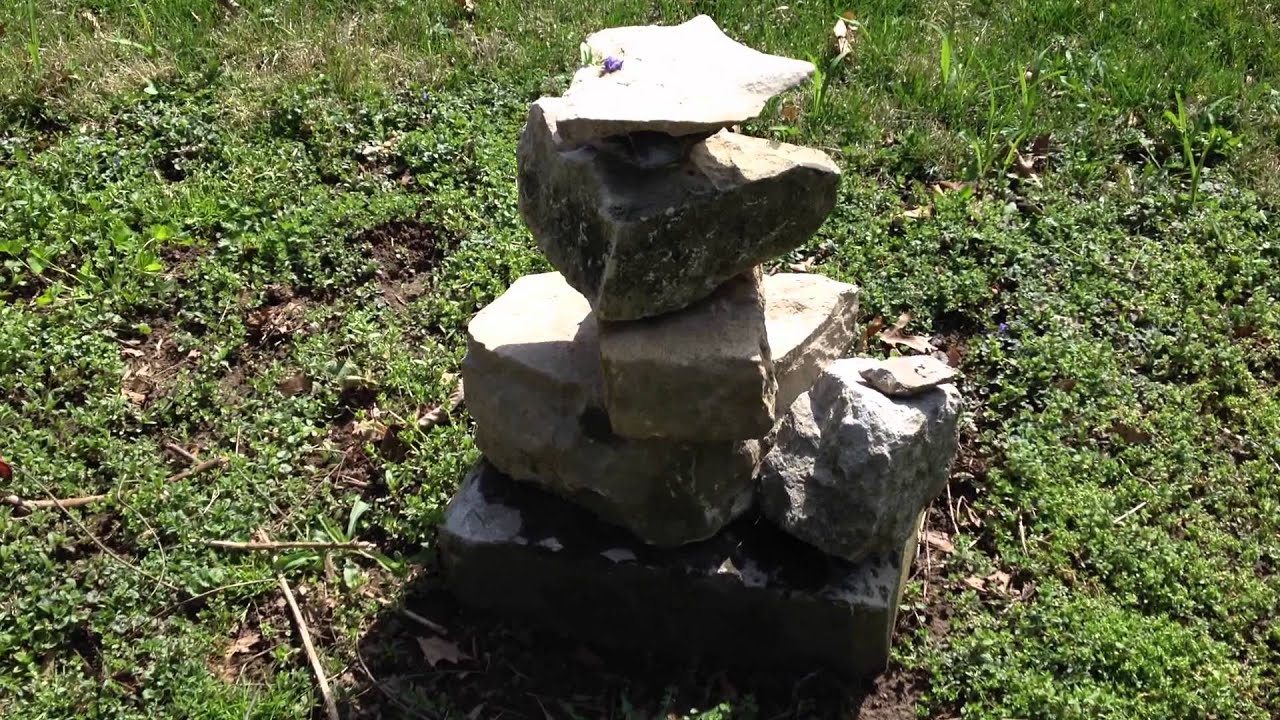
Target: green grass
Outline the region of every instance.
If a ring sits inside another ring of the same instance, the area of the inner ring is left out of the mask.
[[[603,671],[554,641],[501,625],[476,632],[471,665],[430,670],[393,608],[430,590],[433,524],[475,452],[465,421],[421,429],[413,420],[453,391],[467,319],[520,275],[545,268],[514,208],[514,144],[528,102],[565,86],[584,34],[607,25],[678,21],[704,11],[753,47],[818,61],[824,79],[775,102],[747,131],[826,148],[846,170],[838,210],[794,259],[864,287],[864,320],[912,311],[913,325],[962,358],[971,413],[948,502],[936,503],[930,526],[953,537],[954,554],[933,553],[909,590],[894,672],[923,679],[920,714],[980,718],[1260,718],[1280,716],[1280,389],[1280,227],[1280,19],[1264,6],[1218,0],[919,4],[880,0],[852,6],[740,2],[480,3],[473,18],[452,2],[253,2],[233,14],[215,0],[4,2],[0,35],[0,452],[17,471],[7,493],[30,499],[108,494],[83,509],[0,510],[0,712],[7,718],[113,717],[309,718],[316,697],[266,557],[207,549],[206,539],[355,537],[376,542],[388,560],[348,553],[284,557],[344,706],[361,717],[415,711],[453,716],[560,717],[811,717],[843,701],[672,675]],[[225,467],[173,482],[187,462],[164,447],[171,441],[229,461]],[[857,13],[854,52],[834,66],[829,28],[846,8]],[[1048,149],[1025,178],[1017,164],[1035,148]],[[977,579],[1008,572],[1008,591]]]

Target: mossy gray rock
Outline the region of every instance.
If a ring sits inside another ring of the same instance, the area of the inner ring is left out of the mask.
[[[586,297],[600,320],[635,320],[682,309],[706,297],[728,279],[799,246],[814,233],[834,206],[839,176],[837,165],[821,151],[723,131],[689,146],[674,147],[669,136],[631,135],[607,144],[570,145],[557,132],[557,113],[564,101],[545,97],[532,105],[518,149],[519,208],[538,245],[571,285]],[[670,162],[654,162],[651,144]]]

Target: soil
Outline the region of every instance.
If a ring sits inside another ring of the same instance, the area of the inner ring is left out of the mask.
[[[373,227],[355,236],[352,242],[368,245],[379,267],[376,273],[376,280],[384,296],[393,306],[404,307],[427,291],[432,273],[457,244],[457,238],[439,228],[414,220],[397,220]]]

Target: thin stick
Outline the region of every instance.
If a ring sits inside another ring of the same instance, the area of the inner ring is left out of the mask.
[[[55,506],[93,542],[97,547],[119,563],[145,578],[174,591],[179,591],[178,587],[145,571],[129,562],[109,548],[90,531],[74,514],[70,513],[66,506],[57,498],[53,495],[49,488],[39,481],[35,480],[54,506]]]
[[[373,550],[377,547],[374,543],[361,541],[343,542],[308,541],[261,541],[247,542],[216,540],[204,541],[207,546],[223,549],[241,551],[270,551],[286,549],[347,550],[355,550],[360,551]]]
[[[166,442],[163,446],[184,458],[189,462],[194,465],[200,462],[199,458],[174,442]]]
[[[955,535],[959,535],[959,527],[955,515],[955,511],[953,508],[953,502],[950,478],[946,485],[948,515],[953,527],[953,531]]]
[[[456,388],[450,395],[445,403],[430,410],[417,420],[419,428],[426,430],[442,423],[449,419],[451,415],[459,410],[465,402],[465,389],[463,383],[459,382]]]
[[[223,457],[219,457],[199,463],[199,464],[177,473],[167,479],[166,482],[172,483],[180,481],[196,475],[216,467],[221,467],[227,463],[227,459]]]
[[[164,617],[182,605],[193,602],[206,597],[235,588],[252,585],[273,582],[273,579],[262,578],[258,579],[238,582],[214,588],[191,596],[172,605],[159,613],[158,617]]]
[[[404,616],[421,624],[441,636],[447,636],[448,632],[447,628],[416,613],[404,608],[399,608],[399,610]]]
[[[391,702],[402,710],[424,720],[433,720],[432,716],[425,715],[416,709],[410,706],[383,686],[380,680],[374,676],[363,658],[359,648],[359,643],[357,643],[355,649],[356,658],[361,668],[377,690]]]
[[[1113,520],[1113,524],[1118,525],[1126,519],[1146,506],[1149,503],[1146,501],[1142,501],[1134,507],[1119,516]]]
[[[108,495],[95,495],[62,499],[41,499],[27,500],[14,495],[10,495],[0,499],[0,504],[9,505],[23,510],[50,508],[54,508],[60,505],[65,508],[84,506],[106,499]]]
[[[340,718],[325,671],[319,660],[312,642],[309,629],[288,583],[285,577],[281,574],[277,574],[277,579],[294,618],[305,652],[317,681],[329,720],[340,720]]]

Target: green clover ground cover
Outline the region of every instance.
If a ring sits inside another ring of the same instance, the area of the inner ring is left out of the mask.
[[[586,4],[479,2],[473,14],[453,2],[183,1],[8,2],[0,35],[0,453],[15,469],[3,492],[29,501],[107,495],[77,509],[0,507],[0,708],[4,717],[312,717],[318,697],[274,578],[279,566],[297,590],[345,713],[363,717],[779,717],[850,716],[859,699],[807,686],[783,693],[739,679],[656,672],[644,659],[607,656],[446,607],[431,570],[432,528],[474,453],[465,416],[434,426],[416,422],[453,392],[467,319],[520,275],[545,268],[514,208],[514,146],[528,101],[565,87],[584,34],[607,25],[678,21],[703,11],[749,45],[817,61],[823,76],[777,102],[746,131],[826,148],[846,170],[839,207],[815,238],[788,260],[862,285],[864,322],[913,313],[911,326],[961,362],[970,414],[948,496],[934,505],[929,529],[946,540],[922,551],[903,612],[891,683],[903,702],[876,715],[994,718],[1262,718],[1280,715],[1280,309],[1280,233],[1280,24],[1266,8],[1207,0],[1156,2],[858,3],[634,2]],[[252,540],[259,531],[279,540],[370,540],[380,553],[239,554],[208,547],[205,540]],[[430,668],[414,639],[433,634],[394,609],[424,599],[470,660]],[[852,52],[835,64],[830,29],[842,11],[853,11]],[[169,443],[227,464],[174,480],[190,464]]]

